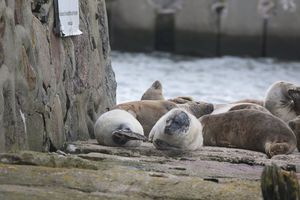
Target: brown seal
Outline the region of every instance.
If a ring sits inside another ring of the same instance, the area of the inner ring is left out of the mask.
[[[299,116],[294,119],[289,121],[288,124],[290,128],[291,128],[296,136],[297,140],[297,148],[300,153],[300,116]]]
[[[145,100],[141,101],[137,101],[129,102],[117,105],[112,109],[120,109],[125,110],[132,114],[141,124],[143,126],[145,135],[148,136],[151,130],[154,125],[159,119],[161,117],[169,111],[174,108],[180,107],[185,109],[198,118],[206,114],[210,114],[213,110],[213,105],[209,103],[201,102],[192,102],[185,104],[178,105],[175,103],[165,100]]]
[[[284,121],[287,122],[294,119],[295,118],[299,115],[300,115],[300,87],[292,83],[284,82],[285,81],[281,81],[273,84],[268,90],[266,95],[265,100],[264,106],[274,115],[280,118]]]
[[[229,147],[238,148],[262,152],[266,153],[270,157],[279,154],[287,154],[291,153],[295,150],[297,143],[296,137],[292,130],[288,126],[287,124],[280,119],[267,113],[255,110],[239,110],[235,111],[227,112],[215,115],[205,115],[199,119],[203,127],[203,134],[204,146],[210,146]]]
[[[151,86],[151,87],[146,90],[146,91],[142,96],[141,100],[164,100],[164,98],[162,88],[162,83],[161,85],[160,81],[156,80]]]

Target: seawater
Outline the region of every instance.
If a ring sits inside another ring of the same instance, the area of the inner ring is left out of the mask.
[[[164,96],[167,98],[173,98],[179,96],[191,96],[196,100],[200,100],[215,103],[223,103],[235,101],[247,98],[259,99],[263,99],[267,90],[272,83],[281,80],[300,84],[300,62],[282,62],[269,58],[259,59],[232,57],[210,58],[203,58],[187,57],[163,53],[125,53],[112,51],[112,66],[115,73],[117,84],[117,103],[139,100],[144,92],[149,88],[154,81],[158,80],[162,82]]]

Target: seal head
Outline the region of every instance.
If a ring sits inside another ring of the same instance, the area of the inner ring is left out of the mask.
[[[142,95],[141,100],[164,100],[163,92],[162,89],[162,85],[160,81],[156,80],[151,86],[151,87],[147,89],[145,93]]]
[[[190,119],[186,112],[182,111],[166,120],[165,133],[166,134],[171,135],[175,134],[179,134],[186,133],[190,125]]]
[[[187,111],[181,108],[175,108],[170,111],[160,118],[157,122],[152,129],[150,133],[149,138],[153,143],[156,148],[162,150],[194,150],[202,146],[203,142],[202,133],[202,127],[198,120],[195,116],[191,114]]]
[[[295,118],[300,114],[300,87],[292,83],[282,81],[274,83],[269,89],[268,89],[265,100],[264,105],[272,114],[278,117],[284,121],[287,122],[294,119]]]

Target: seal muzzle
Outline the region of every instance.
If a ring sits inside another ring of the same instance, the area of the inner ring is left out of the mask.
[[[189,128],[190,124],[190,119],[188,115],[183,111],[181,111],[175,115],[171,118],[166,121],[166,125],[165,128],[164,133],[168,135],[179,134],[185,133]]]

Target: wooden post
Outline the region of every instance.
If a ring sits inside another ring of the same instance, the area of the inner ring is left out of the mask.
[[[295,172],[291,171],[287,171],[280,169],[280,168],[273,164],[272,166],[266,166],[263,171],[261,178],[261,187],[264,200],[299,200],[300,198],[300,193],[298,180],[296,175]]]

